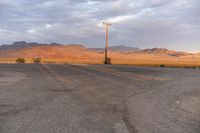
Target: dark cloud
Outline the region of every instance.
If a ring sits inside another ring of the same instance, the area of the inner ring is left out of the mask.
[[[200,33],[200,0],[140,0],[142,1],[134,0],[58,0],[33,0],[29,1],[25,0],[5,0],[0,2],[0,43],[10,43],[14,41],[20,40],[44,42],[78,43],[82,43],[90,47],[104,47],[104,27],[101,25],[102,21],[109,21],[113,23],[113,25],[110,30],[110,41],[111,45],[122,45],[137,46],[142,48],[153,47],[164,47],[172,49],[176,49],[194,51],[200,50],[200,40],[198,36]]]

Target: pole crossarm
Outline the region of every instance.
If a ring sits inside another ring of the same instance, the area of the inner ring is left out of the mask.
[[[108,26],[112,26],[112,24],[108,22],[103,22],[104,25]]]

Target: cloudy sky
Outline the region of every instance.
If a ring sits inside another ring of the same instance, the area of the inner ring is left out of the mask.
[[[83,44],[88,47],[104,47],[105,29],[102,24],[103,21],[111,22],[113,24],[110,30],[110,45],[125,45],[143,48],[162,47],[172,49],[190,51],[200,51],[200,0],[0,0],[0,44],[9,43],[22,40],[45,43],[57,42],[60,43],[76,43]]]

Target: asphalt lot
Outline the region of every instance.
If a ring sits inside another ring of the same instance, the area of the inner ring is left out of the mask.
[[[200,133],[200,70],[192,69],[137,67],[121,65],[112,65],[108,66],[102,65],[83,65],[61,64],[0,64],[0,133]]]

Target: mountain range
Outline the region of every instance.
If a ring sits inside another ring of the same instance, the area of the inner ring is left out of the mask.
[[[104,49],[106,48],[85,48],[84,45],[78,44],[65,44],[67,45],[57,43],[43,44],[42,44],[35,42],[30,42],[30,43],[23,41],[18,41],[20,42],[15,42],[11,44],[6,44],[0,45],[0,52],[5,51],[13,51],[24,50],[34,48],[42,48],[40,49],[50,48],[55,47],[53,48],[60,47],[68,47],[81,48],[86,49],[91,51],[100,52],[98,53],[104,52]],[[132,47],[120,45],[118,46],[111,46],[107,49],[111,52],[128,53],[134,52],[151,53],[157,53],[168,54],[173,56],[177,55],[176,54],[185,56],[184,55],[190,54],[192,53],[178,51],[165,49],[166,48],[159,48],[145,49],[143,50],[139,48],[135,47]],[[32,52],[34,52],[33,50]]]
[[[109,51],[114,52],[122,52],[120,53],[134,52],[141,51],[141,49],[136,47],[131,47],[120,45],[118,46],[110,46],[108,49]],[[105,48],[90,48],[91,50],[99,52],[104,52]]]

